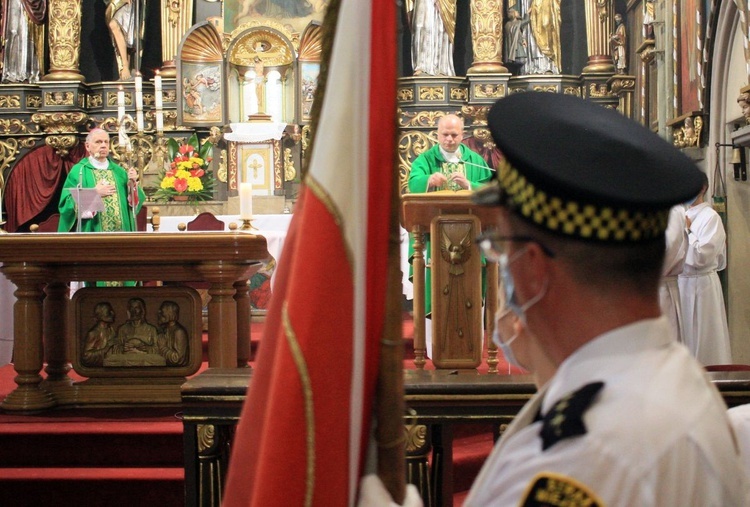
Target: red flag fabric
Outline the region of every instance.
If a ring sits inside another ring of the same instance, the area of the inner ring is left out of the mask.
[[[384,324],[391,189],[397,174],[394,162],[396,118],[396,4],[391,0],[341,0],[330,59],[323,67],[327,73],[321,112],[314,136],[309,167],[280,260],[259,354],[233,445],[223,506],[343,506],[355,504],[367,448],[377,374],[379,346]]]

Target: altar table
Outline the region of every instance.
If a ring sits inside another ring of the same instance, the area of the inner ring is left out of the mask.
[[[268,257],[266,238],[242,231],[235,232],[127,233],[15,233],[0,236],[0,270],[17,288],[14,309],[14,364],[17,387],[2,403],[2,409],[25,412],[46,409],[59,403],[54,394],[40,386],[42,379],[40,372],[46,359],[47,385],[71,384],[67,374],[69,368],[66,347],[66,323],[68,300],[68,283],[72,281],[111,280],[156,280],[182,282],[195,281],[208,282],[211,301],[208,306],[208,365],[213,368],[238,368],[238,353],[248,359],[249,349],[250,307],[246,282]]]

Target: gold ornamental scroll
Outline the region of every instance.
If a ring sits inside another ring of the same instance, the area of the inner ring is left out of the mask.
[[[502,0],[471,0],[470,6],[471,12],[471,26],[473,50],[473,64],[466,73],[470,74],[489,73],[509,73],[508,69],[502,65],[503,31],[504,16]]]
[[[598,73],[613,73],[615,69],[609,47],[610,36],[614,27],[614,8],[612,0],[585,0],[585,12],[587,41],[588,61],[583,70],[583,74]]]
[[[193,13],[193,0],[161,0],[161,6],[162,14],[161,23],[163,64],[160,74],[164,77],[176,77],[176,58],[180,42],[192,25]]]
[[[81,17],[81,0],[49,0],[49,37],[50,69],[49,73],[43,76],[42,81],[84,81],[84,76],[79,73],[80,55]]]

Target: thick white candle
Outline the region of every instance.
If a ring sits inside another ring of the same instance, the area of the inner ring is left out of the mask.
[[[144,115],[142,109],[138,109],[136,112],[136,117],[137,129],[140,134],[144,131]]]
[[[136,110],[143,110],[143,101],[142,80],[142,76],[138,72],[135,77],[135,92]]]
[[[117,100],[118,114],[117,118],[118,122],[121,120],[125,113],[125,95],[123,87],[119,86],[117,94]]]
[[[240,219],[245,220],[251,220],[253,215],[252,206],[252,183],[246,182],[240,183],[240,188],[239,192],[240,196]]]
[[[163,106],[162,87],[162,78],[158,70],[157,70],[155,74],[154,80],[155,94],[155,107],[157,111],[161,110]]]
[[[158,133],[163,133],[164,129],[164,122],[163,111],[159,109],[157,109],[155,114],[156,120],[156,129]]]

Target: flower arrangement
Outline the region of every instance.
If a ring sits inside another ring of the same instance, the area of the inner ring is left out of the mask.
[[[213,189],[215,181],[209,167],[211,160],[210,154],[213,144],[207,141],[200,145],[197,136],[194,132],[186,142],[180,143],[170,137],[167,142],[168,155],[171,161],[168,169],[163,169],[160,175],[160,184],[154,195],[155,200],[165,201],[182,199],[202,201],[209,200],[213,197]]]

